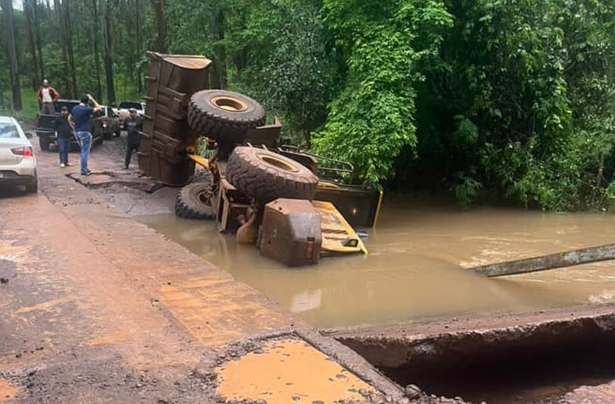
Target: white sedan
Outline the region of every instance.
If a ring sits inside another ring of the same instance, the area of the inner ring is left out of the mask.
[[[0,116],[0,184],[8,183],[25,186],[27,192],[36,193],[38,189],[37,170],[37,162],[29,138],[24,132],[20,125],[14,118],[10,117]]]

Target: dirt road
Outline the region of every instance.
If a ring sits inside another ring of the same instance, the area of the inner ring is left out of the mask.
[[[366,363],[363,359],[330,338],[325,338],[251,288],[234,280],[231,276],[132,219],[125,213],[141,209],[168,211],[175,191],[139,179],[134,170],[122,171],[120,140],[115,140],[93,150],[91,161],[92,177],[75,176],[78,154],[70,154],[75,167],[60,169],[56,154],[38,152],[40,191],[36,196],[2,189],[0,209],[0,403],[195,403],[263,400],[272,403],[356,401],[406,401],[400,389]],[[90,188],[81,185],[74,178],[90,183]]]
[[[0,188],[0,403],[262,403],[276,404],[354,402],[381,403],[410,403],[403,388],[393,383],[355,353],[329,337],[325,337],[248,286],[130,217],[172,212],[176,190],[138,176],[136,160],[131,170],[122,170],[122,139],[109,142],[93,150],[91,161],[92,177],[78,176],[78,154],[70,154],[75,167],[60,169],[56,154],[38,152],[40,192],[34,196]],[[500,324],[497,318],[487,318],[479,328],[475,319],[470,319],[468,330],[445,319],[438,323],[413,324],[411,334],[398,327],[359,334],[359,341],[372,350],[363,354],[374,362],[418,357],[405,351],[396,358],[392,350],[380,355],[374,348],[383,334],[400,349],[406,349],[408,334],[445,343],[444,337],[487,335],[496,326],[503,327],[502,336],[519,329],[517,322]],[[603,378],[595,387],[585,385],[544,404],[611,403],[615,386]],[[462,399],[448,399],[422,395],[411,402],[424,404],[463,403]],[[612,321],[591,322],[599,332],[612,332]],[[426,344],[410,341],[412,349],[422,354],[441,350],[419,351]],[[612,308],[604,306],[605,315],[611,318]],[[443,379],[436,374],[425,383]],[[538,313],[541,321],[548,320],[546,314]],[[484,343],[474,345],[482,352]],[[454,350],[459,344],[445,346]],[[344,335],[332,335],[344,341]],[[397,365],[386,362],[383,367]]]

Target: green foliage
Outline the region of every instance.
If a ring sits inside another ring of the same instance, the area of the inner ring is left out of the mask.
[[[456,22],[442,43],[442,68],[425,70],[426,86],[416,102],[433,108],[418,111],[418,161],[410,165],[437,167],[438,175],[455,189],[465,188],[469,178],[504,198],[549,210],[597,208],[604,199],[604,187],[614,178],[606,178],[613,170],[613,94],[613,69],[615,34],[613,28],[614,2],[554,0],[537,1],[527,0],[478,0],[473,2],[451,1],[448,8]],[[466,204],[468,194],[462,191],[460,203]]]
[[[464,176],[460,176],[459,182],[455,188],[455,195],[458,202],[461,207],[466,208],[470,206],[477,196],[479,191],[482,187],[482,184],[470,178]]]
[[[271,120],[274,115],[281,117],[285,134],[319,154],[352,162],[361,182],[371,188],[386,186],[402,191],[416,188],[443,189],[454,194],[463,207],[485,197],[548,210],[604,209],[615,205],[615,0],[252,0],[222,0],[214,2],[166,1],[165,12],[168,52],[205,55],[213,60],[211,85],[245,93],[264,104]],[[93,55],[92,37],[100,32],[100,12],[104,4],[110,5],[115,87],[120,98],[136,98],[148,63],[145,51],[155,45],[157,22],[149,0],[90,0],[70,3],[78,91],[94,92],[99,83],[95,73],[98,67],[104,94],[104,71],[101,58]],[[70,84],[56,10],[39,1],[37,10],[45,74],[63,94]],[[14,11],[19,65],[24,87],[34,82],[26,19],[20,10]],[[5,33],[0,30],[0,105],[10,102]],[[33,95],[24,89],[24,102],[32,104]],[[98,23],[94,18],[93,3],[99,7]]]
[[[347,72],[344,87],[339,95],[331,104],[329,118],[324,128],[314,139],[315,150],[319,153],[333,155],[354,163],[364,184],[371,187],[376,187],[391,175],[394,159],[405,146],[410,146],[412,152],[417,142],[414,123],[416,84],[424,78],[420,70],[422,65],[429,65],[432,58],[436,57],[444,29],[451,25],[451,16],[445,11],[443,3],[438,1],[417,1],[411,0],[386,2],[326,0],[324,4],[325,21],[334,33],[345,56]]]
[[[15,117],[20,123],[24,124],[24,130],[29,130],[34,124],[36,115],[39,111],[39,107],[33,90],[24,83],[21,88],[21,91],[23,103],[22,110],[16,112],[10,105],[11,94],[7,91],[0,95],[0,100],[4,100],[6,102],[0,104],[0,115]]]

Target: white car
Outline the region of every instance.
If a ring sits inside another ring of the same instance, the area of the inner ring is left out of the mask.
[[[32,193],[36,193],[38,189],[37,170],[37,163],[29,137],[23,130],[20,125],[14,118],[10,117],[0,116],[0,184],[8,183],[25,186],[27,192]]]
[[[120,126],[124,129],[124,122],[129,116],[129,111],[132,107],[137,111],[137,115],[143,117],[145,110],[145,103],[124,101],[120,103],[117,109],[114,109],[114,111],[119,117]]]

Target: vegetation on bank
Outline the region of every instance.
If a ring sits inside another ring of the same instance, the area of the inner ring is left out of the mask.
[[[23,85],[33,87],[44,74],[63,94],[88,91],[109,102],[117,98],[134,98],[143,92],[147,50],[208,55],[213,61],[212,86],[243,92],[257,99],[284,121],[286,133],[316,152],[353,162],[364,185],[402,191],[427,189],[452,192],[463,206],[482,200],[520,204],[550,210],[608,209],[615,199],[615,0],[260,0],[224,0],[213,2],[142,0],[106,0],[45,2],[26,0],[24,10],[13,10],[19,71]],[[0,94],[10,89],[8,34],[1,28],[0,53]],[[4,5],[3,23],[8,13]]]

